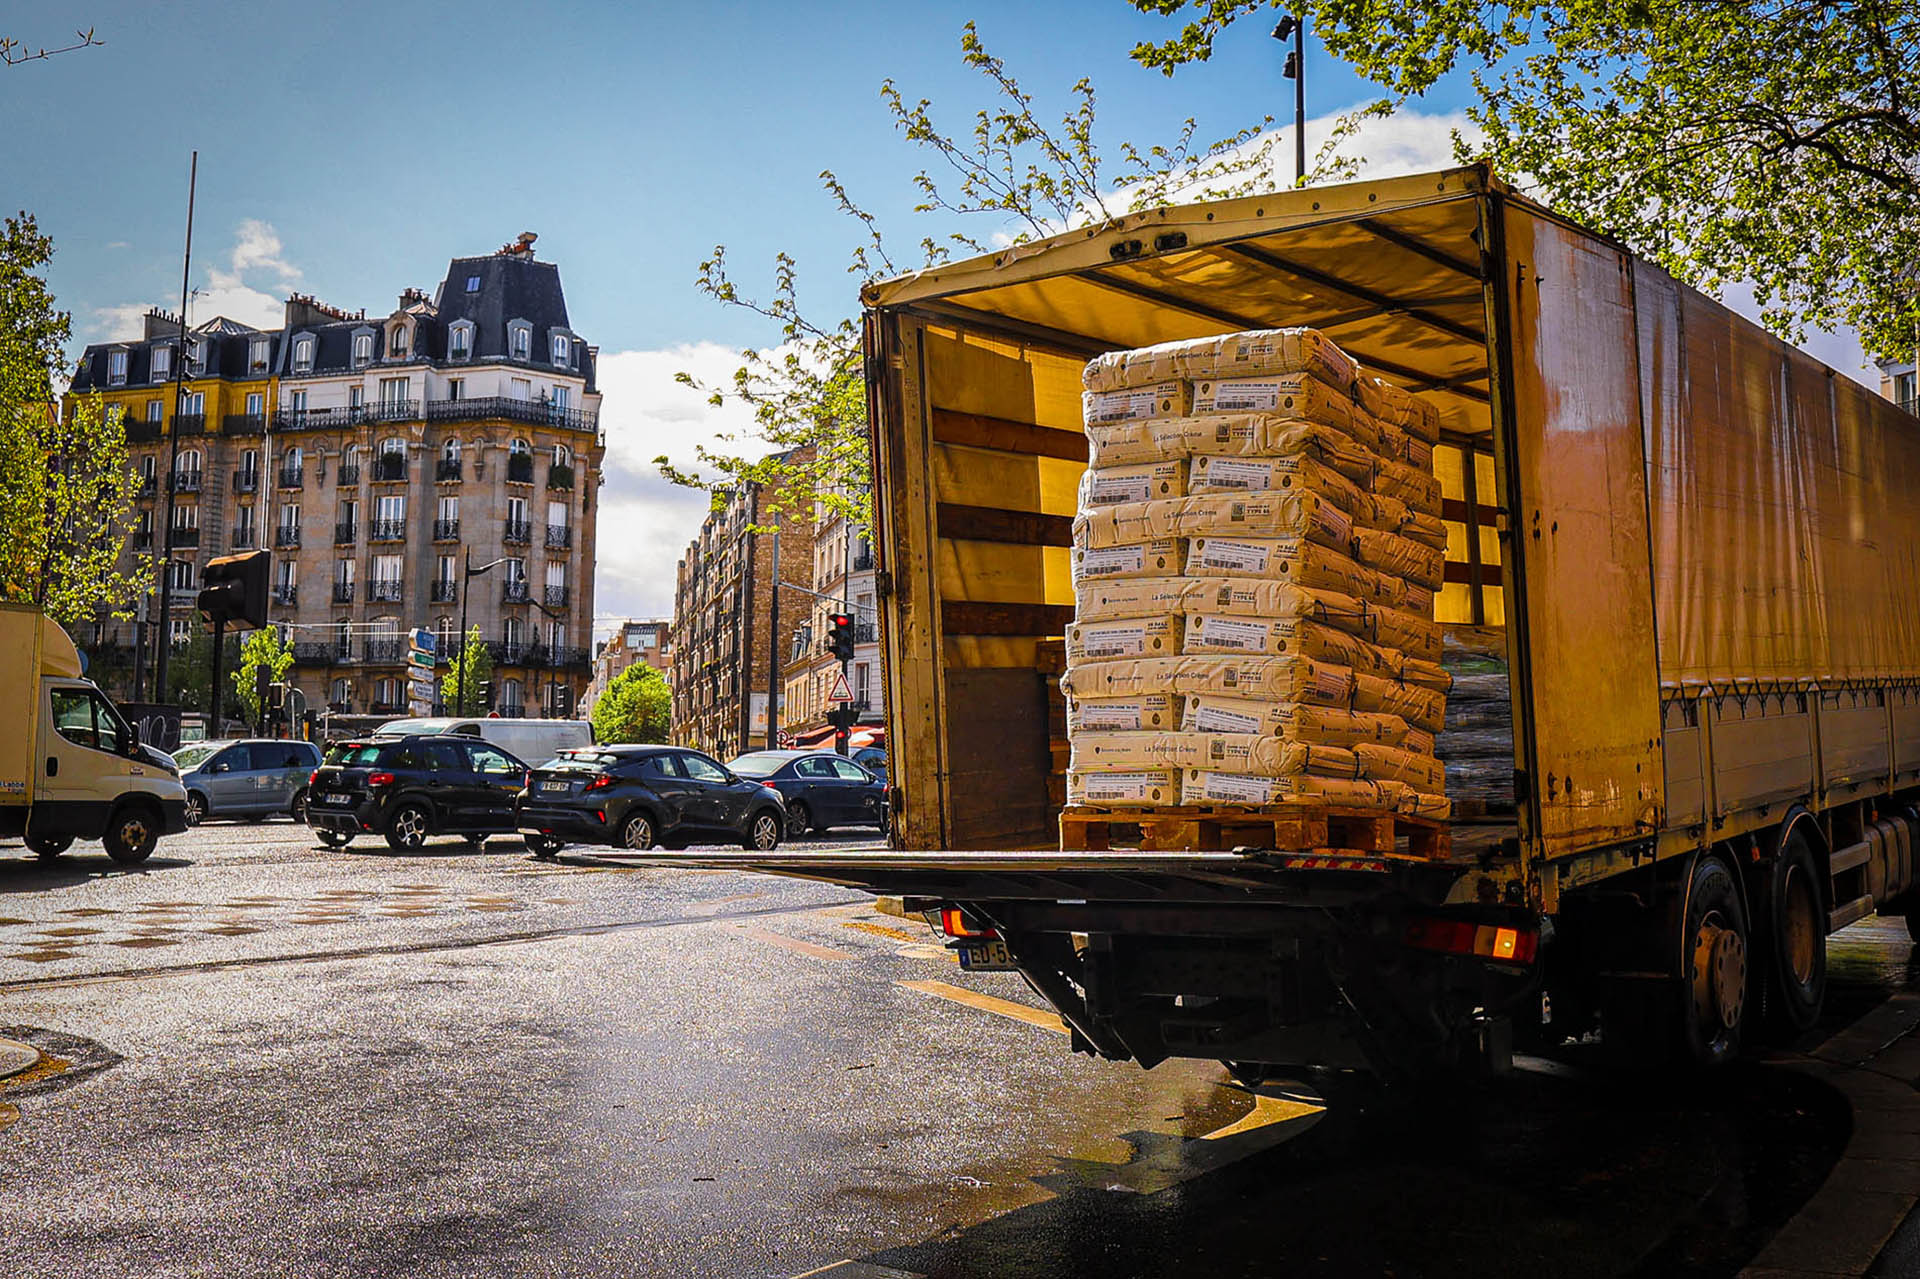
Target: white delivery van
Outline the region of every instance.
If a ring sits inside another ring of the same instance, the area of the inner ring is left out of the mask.
[[[99,689],[83,677],[79,652],[64,630],[31,605],[0,604],[0,835],[21,838],[43,859],[60,855],[77,839],[101,839],[111,858],[126,865],[145,861],[161,836],[186,830],[186,792],[175,776],[142,753],[137,732]]]
[[[478,737],[502,748],[525,764],[535,767],[556,757],[561,750],[594,745],[591,725],[585,720],[469,717],[440,717],[392,720],[376,729],[378,734],[457,734]]]

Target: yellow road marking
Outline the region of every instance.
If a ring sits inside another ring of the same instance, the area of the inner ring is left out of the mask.
[[[1325,1111],[1324,1107],[1291,1098],[1276,1098],[1255,1092],[1253,1109],[1239,1120],[1202,1136],[1203,1140],[1216,1140]]]
[[[18,1119],[19,1113],[18,1108],[6,1103],[0,1103],[0,1130],[4,1130]]]
[[[911,942],[919,939],[904,931],[887,926],[860,920],[842,921],[842,926],[897,940]]]
[[[742,932],[749,936],[797,953],[824,960],[841,961],[853,958],[851,953],[805,941],[767,930],[755,928],[742,928]]]
[[[901,986],[1043,1029],[1065,1034],[1069,1030],[1056,1013],[1035,1009],[1020,1003],[983,994],[943,982],[930,980],[905,980],[896,983]]]

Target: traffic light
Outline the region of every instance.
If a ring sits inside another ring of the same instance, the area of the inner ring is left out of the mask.
[[[492,699],[492,682],[490,678],[478,681],[477,687],[478,693],[477,707],[481,709],[490,708]]]
[[[208,621],[236,622],[252,628],[264,628],[267,624],[270,554],[265,549],[246,553],[212,558],[206,566],[203,577],[205,585],[197,597],[198,608]]]
[[[853,660],[855,643],[854,634],[855,625],[853,616],[845,614],[833,614],[828,617],[828,649],[838,661],[847,662]]]

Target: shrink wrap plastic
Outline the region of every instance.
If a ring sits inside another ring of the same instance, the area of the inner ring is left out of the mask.
[[[1362,511],[1371,511],[1373,498],[1347,477],[1305,453],[1275,457],[1248,458],[1201,455],[1193,457],[1187,491],[1189,495],[1298,489],[1318,493],[1336,502],[1359,521]],[[1402,520],[1406,508],[1401,504]]]
[[[1092,732],[1167,731],[1179,728],[1182,698],[1169,692],[1151,692],[1123,698],[1070,699],[1067,720],[1069,733]]]
[[[1393,425],[1428,445],[1437,444],[1441,435],[1438,411],[1428,402],[1376,377],[1362,376],[1356,381],[1355,388],[1358,404],[1377,422]]]
[[[1077,590],[1081,581],[1178,575],[1183,568],[1185,545],[1177,539],[1164,539],[1144,544],[1095,548],[1073,548],[1070,569]]]
[[[1083,371],[1083,384],[1089,391],[1107,391],[1161,382],[1169,379],[1223,378],[1310,372],[1342,390],[1352,389],[1359,374],[1358,364],[1322,333],[1305,327],[1248,331],[1165,343],[1143,348],[1105,353],[1091,361]]]
[[[1229,804],[1240,805],[1269,805],[1299,803],[1395,810],[1395,794],[1377,782],[1304,775],[1267,777],[1211,770],[1188,770],[1181,775],[1180,803],[1187,805]]]
[[[1303,742],[1353,748],[1362,743],[1404,746],[1411,731],[1405,721],[1396,716],[1277,701],[1198,695],[1184,699],[1185,705],[1180,724],[1181,731],[1195,733],[1256,733]]]
[[[1170,537],[1190,538],[1212,534],[1274,538],[1308,538],[1338,549],[1354,544],[1355,531],[1350,518],[1338,505],[1316,493],[1294,490],[1260,493],[1207,495],[1118,504],[1090,509],[1077,516],[1073,529],[1075,546],[1098,547],[1147,542]]]
[[[1182,652],[1183,616],[1166,616],[1077,622],[1068,626],[1065,638],[1066,658],[1071,663],[1172,655]]]
[[[1088,425],[1147,419],[1186,416],[1190,411],[1191,385],[1184,381],[1171,380],[1131,389],[1101,392],[1087,391],[1083,396],[1083,418]]]
[[[1335,746],[1311,744],[1255,734],[1220,734],[1189,732],[1117,732],[1080,734],[1072,740],[1072,767],[1076,769],[1155,767],[1216,769],[1271,777],[1310,773],[1328,777],[1359,778],[1362,774],[1362,764],[1356,752]]]
[[[1180,775],[1176,770],[1158,769],[1115,770],[1111,771],[1070,769],[1067,774],[1067,802],[1071,805],[1093,805],[1113,807],[1151,807],[1172,805],[1177,802],[1180,791]]]
[[[1124,503],[1179,497],[1188,493],[1187,463],[1179,460],[1163,460],[1112,467],[1091,467],[1084,473],[1079,488],[1078,505],[1081,510]]]

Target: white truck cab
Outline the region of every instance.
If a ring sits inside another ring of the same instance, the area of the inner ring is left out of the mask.
[[[101,839],[111,858],[126,865],[145,861],[162,835],[182,832],[187,826],[185,790],[175,776],[142,753],[137,734],[105,694],[83,677],[78,650],[64,630],[32,606],[0,603],[0,836],[21,837],[42,859],[60,855],[77,839]]]

